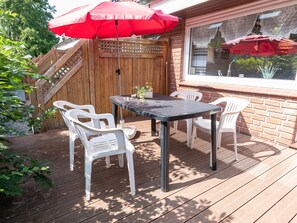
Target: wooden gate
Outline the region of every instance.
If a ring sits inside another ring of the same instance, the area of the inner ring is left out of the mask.
[[[166,94],[167,92],[167,81],[168,79],[166,66],[167,60],[167,51],[168,51],[166,42],[162,41],[150,41],[146,40],[130,41],[124,40],[119,42],[120,59],[121,81],[122,95],[129,95],[133,94],[133,87],[137,85],[143,85],[147,82],[151,83],[155,92]],[[94,89],[94,95],[90,95],[92,99],[94,96],[94,104],[98,112],[111,112],[111,104],[108,98],[113,95],[119,95],[118,76],[115,71],[118,69],[117,48],[117,42],[115,41],[104,40],[97,43],[95,41],[94,50],[95,54],[94,55],[94,69],[91,73],[91,77],[94,81],[91,82],[91,89]]]
[[[143,85],[147,82],[151,82],[155,92],[164,94],[168,94],[168,42],[139,39],[121,39],[117,44],[116,40],[81,40],[72,48],[67,51],[45,74],[49,79],[49,81],[41,80],[36,82],[37,91],[32,94],[32,102],[36,107],[39,103],[44,108],[52,107],[52,103],[56,100],[66,100],[76,104],[94,104],[97,113],[102,113],[111,112],[110,96],[119,94],[117,68],[118,70],[117,49],[119,43],[122,95],[131,95],[133,92],[133,86],[139,85]],[[63,121],[58,114],[56,118],[47,122],[47,128],[50,129],[60,127],[64,125]],[[124,116],[132,115],[127,112],[124,112]]]

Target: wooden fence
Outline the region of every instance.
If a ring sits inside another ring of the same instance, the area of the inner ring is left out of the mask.
[[[36,82],[37,91],[33,92],[31,98],[32,104],[36,106],[39,104],[45,108],[50,108],[55,100],[66,100],[76,104],[94,104],[97,113],[111,112],[111,104],[109,98],[110,96],[119,94],[118,85],[118,77],[116,70],[118,66],[117,53],[117,41],[113,40],[89,40],[81,39],[75,46],[70,49],[54,64],[45,72],[45,76],[49,77],[49,81],[44,80],[40,80]],[[133,93],[133,86],[139,85],[143,85],[147,82],[151,82],[155,92],[167,94],[168,78],[167,66],[168,64],[168,41],[157,41],[138,39],[121,39],[119,43],[122,90],[123,95]],[[47,128],[50,129],[60,127],[64,125],[63,121],[58,113],[56,118],[47,122]],[[124,111],[124,116],[132,115]]]

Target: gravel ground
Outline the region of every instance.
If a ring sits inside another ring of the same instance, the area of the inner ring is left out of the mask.
[[[27,135],[32,132],[31,128],[28,127],[27,122],[22,122],[18,121],[18,122],[11,121],[6,125],[11,129],[13,129],[16,133],[16,135],[8,135],[10,136],[23,135]]]

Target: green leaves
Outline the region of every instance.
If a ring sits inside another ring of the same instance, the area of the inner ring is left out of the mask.
[[[30,92],[33,87],[23,82],[25,77],[43,77],[40,75],[36,74],[36,68],[31,63],[31,57],[27,53],[23,43],[10,40],[0,35],[0,194],[3,194],[7,196],[18,196],[22,194],[22,184],[30,179],[34,179],[36,183],[37,183],[48,188],[53,185],[49,177],[50,170],[48,165],[37,160],[35,160],[25,156],[19,155],[11,151],[3,144],[8,142],[4,139],[8,135],[20,134],[19,130],[16,130],[9,127],[12,124],[17,121],[28,121],[35,108],[24,105],[26,104],[14,94],[16,90],[23,90],[26,92]],[[43,121],[54,112],[50,110],[45,112],[44,117],[37,117]],[[1,21],[1,14],[0,17],[0,26],[2,26]],[[1,0],[0,4],[4,2]]]
[[[22,41],[27,46],[26,53],[37,57],[41,53],[45,54],[50,50],[52,46],[58,42],[54,34],[48,30],[47,25],[48,21],[53,18],[52,14],[56,10],[50,6],[47,0],[12,0],[0,0],[0,8],[7,11],[2,10],[2,14],[0,11],[0,25],[3,36],[7,38],[11,39],[15,41]]]
[[[265,66],[260,66],[259,65],[258,70],[261,72],[264,79],[272,79],[275,74],[275,73],[280,69],[274,66],[270,63],[266,63],[266,64],[263,65]]]
[[[0,161],[1,165],[0,170],[0,194],[3,194],[7,196],[17,196],[21,195],[23,191],[22,188],[22,184],[32,178],[40,185],[46,188],[52,187],[52,182],[49,176],[50,172],[49,167],[46,163],[42,163],[36,160],[34,160],[26,156],[20,155],[13,152],[6,148],[0,147]]]

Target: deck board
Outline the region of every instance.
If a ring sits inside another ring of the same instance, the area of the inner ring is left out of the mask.
[[[296,215],[297,209],[296,205],[297,203],[297,187],[295,184],[295,187],[291,188],[289,192],[283,197],[270,209],[261,216],[257,222],[259,223],[272,222],[276,223],[279,222],[288,222]],[[281,210],[287,210],[285,211],[279,211]]]
[[[7,207],[1,207],[0,218],[7,222],[157,222],[255,222],[296,222],[297,204],[296,192],[297,182],[297,154],[296,150],[250,137],[242,134],[238,134],[238,143],[239,161],[234,160],[232,133],[224,135],[221,148],[217,151],[218,169],[213,172],[209,166],[209,155],[210,149],[209,136],[199,132],[193,151],[186,147],[185,126],[182,122],[176,135],[171,132],[170,145],[170,165],[169,169],[170,185],[170,191],[165,193],[160,190],[160,156],[159,139],[150,135],[150,120],[135,117],[126,121],[127,125],[135,125],[139,131],[136,138],[131,141],[136,149],[134,155],[136,187],[137,191],[135,196],[130,195],[127,167],[119,168],[116,157],[112,157],[112,168],[106,169],[104,160],[99,160],[93,165],[91,195],[91,199],[88,203],[84,198],[83,148],[80,142],[76,143],[75,162],[75,168],[72,173],[69,169],[68,133],[64,130],[57,130],[24,138],[15,138],[13,149],[34,156],[39,159],[48,159],[51,163],[52,177],[55,186],[49,191],[36,187],[31,183],[26,184],[26,194]]]

